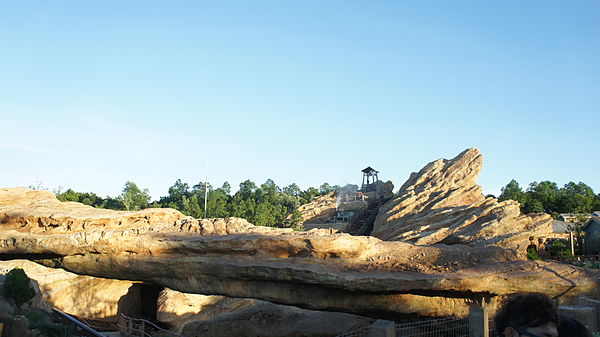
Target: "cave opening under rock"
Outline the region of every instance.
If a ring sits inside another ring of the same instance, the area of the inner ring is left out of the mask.
[[[163,286],[153,284],[145,283],[141,283],[136,285],[140,290],[140,315],[145,319],[155,322],[157,321],[157,303],[160,292],[164,290]]]

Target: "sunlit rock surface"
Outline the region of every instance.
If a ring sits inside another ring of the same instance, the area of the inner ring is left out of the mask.
[[[180,332],[184,330],[186,336],[238,336],[247,335],[274,336],[331,336],[364,327],[374,320],[353,314],[305,310],[296,307],[279,305],[264,301],[252,299],[230,298],[225,296],[190,294],[183,293],[169,289],[164,289],[161,293],[158,300],[157,320],[166,323],[176,331]]]
[[[329,219],[335,215],[336,211],[337,198],[336,191],[332,191],[332,192],[316,198],[308,204],[301,205],[298,209],[302,217],[302,222],[306,224],[319,223],[327,222]]]
[[[64,312],[81,317],[92,319],[116,318],[120,312],[134,317],[140,312],[140,289],[135,287],[133,282],[77,275],[61,269],[49,268],[27,260],[12,260],[10,261],[0,261],[0,274],[4,274],[16,267],[22,268],[30,278],[34,280],[41,293],[41,297],[46,304],[46,308],[56,308]]]
[[[26,258],[84,275],[135,281],[144,281],[187,293],[258,299],[310,309],[348,312],[370,316],[409,314],[437,316],[466,314],[472,301],[520,291],[539,291],[554,296],[576,296],[580,294],[596,294],[596,277],[587,270],[555,262],[525,261],[524,251],[491,245],[416,245],[410,242],[385,241],[372,237],[358,237],[345,234],[331,234],[326,230],[305,232],[254,226],[246,221],[236,218],[197,220],[170,209],[150,209],[138,212],[121,212],[97,209],[77,203],[61,203],[51,193],[24,189],[0,189],[0,258]],[[474,203],[478,200],[476,195],[462,190],[459,178],[474,177],[468,168],[451,180],[464,197],[472,194]],[[478,155],[475,149],[464,153],[465,162],[476,162]],[[415,190],[419,196],[427,186],[409,182],[405,186],[421,186]],[[493,235],[505,231],[490,231],[486,242],[493,242]],[[446,195],[453,203],[455,190],[451,188]],[[433,194],[423,199],[444,202]],[[395,212],[406,212],[391,206],[390,220]],[[443,235],[435,235],[435,241],[443,241]],[[501,221],[496,226],[510,226]],[[419,244],[430,242],[423,239]]]
[[[407,241],[422,245],[441,243],[453,244],[460,243],[473,246],[494,245],[519,249],[524,251],[529,242],[529,236],[537,237],[552,234],[551,218],[548,214],[520,215],[518,202],[510,200],[499,202],[495,198],[483,196],[481,187],[475,183],[482,166],[483,157],[475,147],[461,153],[452,160],[440,159],[430,163],[417,173],[412,173],[409,179],[403,185],[392,200],[381,207],[371,235],[384,240],[394,240]]]
[[[230,313],[221,315],[209,320],[192,322],[186,325],[182,331],[185,336],[198,337],[243,336],[254,336],[275,337],[279,336],[302,337],[327,337],[361,328],[373,322],[374,320],[359,316],[345,313],[306,310],[290,306],[283,306],[256,300],[253,304]]]

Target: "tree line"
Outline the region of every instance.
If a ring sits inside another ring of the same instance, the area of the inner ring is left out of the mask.
[[[304,190],[294,183],[282,188],[276,185],[274,181],[270,179],[259,186],[250,180],[243,181],[239,186],[237,193],[231,194],[231,185],[226,181],[221,187],[215,188],[209,183],[201,182],[192,186],[178,179],[168,190],[168,194],[152,202],[148,189],[139,188],[135,183],[130,181],[126,182],[120,195],[116,197],[107,196],[103,198],[94,193],[79,192],[69,189],[63,192],[58,191],[57,198],[62,201],[74,201],[95,207],[119,210],[128,210],[132,211],[147,208],[174,208],[187,215],[197,218],[209,217],[213,218],[236,217],[243,218],[256,225],[267,226],[296,227],[300,222],[301,218],[298,207],[309,202],[315,198],[326,194],[340,187],[325,182],[318,188],[310,187]],[[206,201],[206,215],[204,212]]]
[[[591,187],[582,182],[576,183],[570,182],[559,188],[555,182],[548,181],[534,182],[530,183],[524,192],[518,182],[513,179],[501,190],[501,194],[498,199],[502,201],[510,199],[520,202],[521,211],[523,214],[544,212],[549,214],[556,218],[562,213],[567,213],[588,214],[594,211],[600,211],[600,193],[596,195]]]

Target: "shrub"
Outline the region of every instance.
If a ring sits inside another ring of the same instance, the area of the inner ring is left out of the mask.
[[[540,258],[536,250],[536,249],[531,248],[527,250],[527,258],[530,260],[540,260]]]
[[[69,337],[73,335],[74,330],[74,326],[70,325],[48,324],[50,325],[44,325],[39,327],[39,330],[42,332],[44,336],[51,337]]]
[[[566,242],[562,241],[556,241],[552,243],[551,250],[551,255],[559,259],[560,260],[567,260],[573,257],[573,256]]]
[[[21,314],[26,317],[29,322],[30,327],[34,329],[42,325],[41,322],[42,322],[44,318],[44,314],[40,311],[25,311],[21,313]]]
[[[19,308],[22,305],[31,301],[35,294],[35,292],[30,283],[30,278],[28,277],[23,269],[17,267],[9,271],[9,272],[6,276],[4,283],[4,290],[7,296],[12,297]]]

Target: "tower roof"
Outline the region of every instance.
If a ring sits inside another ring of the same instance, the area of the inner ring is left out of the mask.
[[[380,171],[377,171],[371,167],[370,166],[362,170],[363,173],[370,173],[374,172],[377,173]]]

